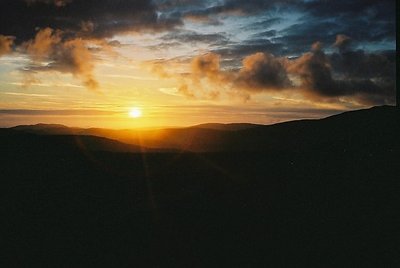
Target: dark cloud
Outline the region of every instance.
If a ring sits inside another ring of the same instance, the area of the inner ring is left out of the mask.
[[[99,85],[92,75],[95,61],[89,42],[95,42],[104,49],[109,50],[117,43],[107,43],[103,38],[111,38],[116,35],[136,31],[159,31],[173,28],[182,22],[161,16],[157,12],[151,0],[1,0],[0,5],[0,54],[10,53],[13,39],[5,36],[13,36],[19,52],[27,53],[33,61],[23,69],[27,72],[54,71],[69,73],[82,80],[87,87],[93,89]]]
[[[82,80],[87,87],[92,89],[97,88],[98,84],[93,76],[94,58],[86,40],[101,40],[106,37],[113,37],[114,35],[134,31],[149,30],[154,31],[172,28],[181,22],[159,18],[153,4],[148,0],[15,0],[2,0],[0,4],[0,34],[15,37],[15,41],[19,47],[18,51],[29,54],[33,62],[24,71],[56,71],[71,74]],[[2,37],[0,46],[2,54],[9,52],[12,43],[10,38]],[[112,47],[115,43],[109,44],[102,42],[101,46],[108,48]]]
[[[340,95],[331,75],[331,70],[329,64],[329,59],[321,49],[321,43],[315,43],[312,48],[312,52],[307,53],[301,57],[297,59],[289,66],[288,71],[293,74],[297,75],[301,79],[302,87],[315,91],[316,93],[328,96],[333,96]]]
[[[390,65],[390,61],[381,55],[367,54],[352,51],[338,54],[328,55],[323,51],[321,43],[314,43],[312,51],[291,62],[288,67],[288,72],[299,77],[301,82],[301,86],[307,96],[326,98],[334,98],[344,96],[353,96],[357,100],[361,102],[370,104],[385,103],[392,103],[394,99],[395,89],[395,79],[393,66],[386,68],[382,71],[374,70],[373,61],[376,63],[380,61],[382,67]],[[366,66],[360,67],[353,62],[365,61]],[[372,68],[369,70],[362,70],[362,68]],[[348,65],[349,62],[354,64]],[[340,36],[337,40],[341,40]]]
[[[275,57],[271,54],[257,53],[244,58],[241,65],[238,69],[226,69],[221,67],[221,55],[213,53],[208,53],[193,58],[190,64],[190,73],[181,74],[181,84],[178,89],[180,93],[190,98],[198,98],[217,99],[221,94],[226,94],[233,97],[247,100],[251,93],[266,91],[275,91],[282,90],[292,87],[286,72],[283,59]],[[154,69],[155,72],[164,77],[174,77],[169,71],[167,66],[163,65],[157,65],[158,68]]]
[[[228,40],[224,33],[202,34],[197,32],[191,31],[175,31],[167,34],[162,37],[161,39],[167,41],[175,41],[186,44],[188,43],[191,44],[200,42],[205,43],[212,45],[222,45],[227,44]]]
[[[255,37],[263,37],[268,38],[276,36],[277,32],[276,30],[266,30],[268,31],[264,31],[260,33],[253,35]]]
[[[273,0],[269,1],[259,0],[228,0],[215,2],[211,1],[191,1],[179,0],[163,1],[159,0],[157,5],[162,11],[178,20],[182,18],[191,18],[198,21],[220,23],[219,16],[237,16],[262,14],[265,18],[260,21],[253,21],[249,20],[248,25],[243,26],[243,30],[260,31],[252,38],[273,37],[273,32],[267,32],[272,26],[287,21],[287,17],[291,14],[304,15],[294,25],[290,25],[280,33],[273,42],[285,44],[287,53],[303,53],[307,51],[309,44],[318,41],[328,43],[339,34],[343,33],[360,42],[394,42],[396,34],[395,1],[391,0],[380,1],[372,0],[335,1],[317,0],[310,1],[288,0]],[[265,32],[268,36],[263,36],[261,32]]]
[[[265,20],[253,22],[248,25],[242,28],[245,30],[260,30],[264,31],[269,28],[284,21],[283,18],[276,17],[265,19],[263,19]]]
[[[49,4],[53,4],[58,7],[62,7],[66,5],[71,2],[73,1],[71,0],[24,0],[29,4],[42,3]]]
[[[111,37],[117,34],[131,31],[150,30],[155,31],[169,29],[181,23],[180,21],[158,17],[155,7],[150,0],[95,0],[47,1],[36,1],[14,0],[2,0],[0,3],[0,33],[6,35],[16,36],[18,41],[23,41],[32,38],[35,33],[35,29],[39,28],[43,29],[48,27],[61,30],[72,35],[80,35],[84,37],[96,38]]]
[[[361,43],[370,42],[394,42],[396,34],[395,0],[381,1],[362,0],[342,1],[315,0],[311,1],[277,0],[270,1],[254,0],[226,0],[213,5],[206,1],[208,4],[201,4],[197,1],[193,4],[187,4],[191,1],[173,1],[183,5],[183,8],[174,7],[176,18],[187,16],[193,16],[200,20],[217,19],[219,15],[228,15],[237,16],[263,14],[270,17],[259,21],[249,21],[248,25],[243,26],[243,30],[259,31],[250,38],[255,39],[275,37],[272,41],[286,47],[282,53],[297,54],[306,52],[310,44],[317,41],[328,43],[339,34],[344,33]],[[296,23],[279,32],[269,32],[272,26],[287,21],[286,17],[292,13],[304,15]],[[264,51],[276,54],[277,51]]]
[[[267,53],[260,53],[260,52],[248,56],[243,59],[241,66],[238,70],[230,70],[222,69],[220,65],[221,60],[221,56],[214,53],[210,53],[203,55],[194,58],[191,64],[191,75],[188,77],[193,80],[199,80],[206,78],[213,83],[224,85],[229,84],[231,88],[244,90],[254,92],[265,90],[278,90],[287,88],[291,86],[282,59]]]
[[[291,84],[289,79],[288,79],[286,71],[281,61],[277,58],[270,54],[262,53],[257,53],[246,57],[243,61],[243,66],[238,75],[236,82],[239,86],[251,90],[275,90],[289,87]]]
[[[222,55],[211,53],[195,57],[191,64],[191,73],[182,75],[182,84],[180,88],[180,92],[192,98],[198,96],[208,88],[217,87],[217,91],[213,90],[208,93],[218,96],[218,92],[223,92],[223,88],[229,90],[235,94],[242,92],[249,94],[270,91],[286,91],[302,93],[305,97],[322,101],[337,101],[344,97],[349,97],[357,102],[370,105],[381,104],[393,104],[395,96],[395,51],[382,53],[366,53],[361,50],[354,51],[350,49],[350,37],[339,35],[333,45],[339,52],[328,54],[323,50],[323,44],[319,42],[314,43],[310,51],[297,58],[289,59],[267,53],[255,53],[244,58],[240,66],[233,69],[221,67]]]
[[[0,56],[10,52],[16,46],[19,52],[28,54],[33,61],[24,69],[31,72],[46,71],[57,71],[74,75],[90,88],[94,88],[98,85],[92,74],[96,60],[90,42],[96,41],[99,47],[119,47],[120,43],[103,39],[135,31],[169,31],[161,39],[158,48],[201,43],[211,45],[210,54],[192,59],[191,74],[185,74],[185,83],[190,78],[200,85],[203,77],[220,86],[223,81],[233,88],[241,87],[248,91],[276,90],[291,87],[291,76],[295,76],[306,94],[314,97],[335,98],[342,96],[355,96],[358,100],[387,103],[393,99],[396,67],[395,63],[396,15],[395,0],[362,0],[340,1],[312,0],[228,0],[222,1],[200,0],[1,0],[0,5]],[[243,18],[243,22],[237,29],[221,28],[231,33],[200,33],[209,29],[210,23],[215,25],[227,22],[226,18],[231,16]],[[203,23],[201,30],[196,31],[185,29],[186,21]],[[309,53],[309,45],[317,41],[330,45],[326,52],[317,44]],[[186,83],[185,91],[189,92],[192,84]],[[285,63],[286,56],[291,56],[291,60]],[[391,52],[379,52],[388,48]],[[244,35],[237,35],[241,31],[245,31]]]
[[[182,0],[156,0],[155,2],[158,9],[169,16],[178,19],[185,19],[213,25],[217,25],[223,23],[218,19],[222,16],[241,16],[253,14],[258,14],[267,12],[271,13],[276,13],[282,10],[291,10],[296,0],[272,0],[268,1],[260,0],[234,0],[216,1],[208,0],[200,1],[196,0],[192,1]],[[251,27],[254,29],[259,28],[265,29],[266,25],[272,25],[281,21],[281,18],[269,18],[264,21],[256,23],[249,27],[245,26],[243,27],[247,29]]]
[[[301,1],[300,6],[307,11],[315,16],[321,17],[342,16],[351,16],[363,14],[367,12],[371,14],[373,18],[380,19],[384,18],[387,19],[388,14],[392,15],[395,11],[395,7],[396,1],[390,0],[363,0],[339,1],[313,0],[315,1]]]
[[[322,22],[318,20],[307,18],[286,28],[283,30],[278,32],[278,36],[270,40],[276,43],[281,43],[285,48],[284,53],[293,54],[300,54],[305,52],[309,50],[309,46],[313,43],[319,41],[319,42],[328,43],[335,39],[336,35],[341,33],[341,27],[337,22],[331,21]]]
[[[302,9],[316,19],[322,21],[329,20],[334,21],[342,26],[341,32],[350,36],[356,40],[369,42],[376,41],[391,41],[395,40],[396,32],[396,28],[395,24],[396,20],[396,1],[390,0],[363,0],[341,1],[331,1],[317,0],[315,1],[305,1],[301,6]]]
[[[265,39],[259,38],[261,39],[251,39],[244,41],[235,43],[231,42],[224,46],[223,47],[214,49],[213,52],[221,55],[225,59],[234,59],[237,64],[241,62],[243,58],[249,55],[260,52],[264,53],[268,53],[276,55],[281,55],[285,54],[285,48],[284,44],[276,42],[272,42],[271,40]]]
[[[378,78],[393,79],[395,76],[396,65],[395,60],[395,51],[392,51],[392,53],[367,53],[362,50],[358,50],[354,51],[343,51],[339,53],[334,53],[330,56],[330,60],[333,68],[337,74],[345,77],[362,78]]]
[[[272,11],[277,11],[282,8],[285,9],[289,7],[297,1],[293,0],[272,0],[268,1],[260,0],[226,0],[223,4],[209,8],[207,12],[214,13],[231,13],[235,12],[238,14],[252,14],[261,12],[265,12],[265,10]]]

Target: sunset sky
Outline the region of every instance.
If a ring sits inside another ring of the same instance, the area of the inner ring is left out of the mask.
[[[355,0],[341,1],[319,0],[274,0],[268,1],[246,0],[152,0],[0,0],[0,127],[41,123],[56,123],[82,127],[126,128],[168,126],[186,126],[209,122],[245,122],[267,124],[302,118],[319,118],[344,111],[386,104],[395,105],[396,30],[395,0]]]

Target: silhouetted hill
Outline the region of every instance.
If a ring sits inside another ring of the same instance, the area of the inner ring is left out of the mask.
[[[206,123],[204,124],[196,125],[190,128],[215,129],[213,130],[217,130],[236,131],[251,128],[253,128],[261,125],[245,123],[233,123],[229,124],[211,123]]]
[[[205,124],[187,128],[177,128],[154,130],[117,130],[68,128],[64,126],[52,125],[21,126],[13,129],[41,134],[54,135],[63,135],[67,134],[100,136],[122,141],[122,142],[152,148],[174,148],[180,150],[196,152],[250,151],[281,150],[300,150],[305,147],[310,148],[323,148],[327,150],[339,147],[343,149],[347,146],[373,146],[368,140],[371,136],[376,138],[375,144],[388,141],[394,138],[395,133],[399,128],[398,120],[399,116],[397,108],[390,106],[382,106],[363,110],[347,112],[319,120],[303,120],[281,123],[273,125],[231,124]]]
[[[122,152],[138,153],[147,151],[150,152],[157,152],[162,150],[156,150],[124,143],[106,138],[102,137],[82,135],[64,135],[65,131],[70,131],[70,128],[63,126],[61,127],[52,125],[50,126],[47,125],[43,128],[37,125],[32,128],[28,127],[27,132],[18,130],[25,130],[25,127],[18,127],[11,129],[0,129],[0,138],[1,136],[0,147],[4,150],[13,150],[17,148],[25,150],[39,150],[55,148],[62,150],[93,151]],[[57,134],[48,135],[47,129],[51,129],[52,133],[61,133]],[[47,135],[38,135],[33,133],[47,133]]]
[[[250,150],[281,150],[300,151],[304,149],[339,150],[346,150],[346,148],[355,148],[388,145],[393,143],[400,127],[399,120],[399,111],[394,107],[386,106],[362,110],[347,112],[341,114],[318,120],[303,120],[287,122],[269,126],[264,126],[241,131],[236,139],[235,144],[239,144],[240,148],[236,147],[235,149]],[[244,143],[237,143],[240,139],[244,139]]]
[[[5,248],[2,252],[0,267],[305,267],[398,267],[398,228],[396,224],[400,203],[398,191],[399,163],[398,114],[393,107],[378,107],[371,109],[346,113],[320,120],[304,120],[232,131],[205,129],[171,129],[156,134],[162,137],[175,137],[177,143],[189,134],[180,144],[188,144],[188,148],[217,148],[220,152],[192,153],[179,151],[159,153],[116,153],[120,149],[125,150],[130,146],[103,138],[75,135],[39,135],[13,129],[0,129],[0,182],[1,240]]]

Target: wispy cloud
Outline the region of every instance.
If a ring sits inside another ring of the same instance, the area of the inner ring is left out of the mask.
[[[50,97],[54,95],[42,94],[31,94],[27,93],[11,92],[4,92],[2,93],[6,95],[19,96],[36,97]]]
[[[146,77],[130,75],[126,75],[112,74],[108,74],[110,75],[105,75],[105,77],[113,78],[130,79],[135,80],[152,81],[157,81],[160,79],[157,77]]]
[[[29,86],[48,87],[55,87],[53,88],[62,87],[81,88],[85,88],[83,86],[69,83],[47,83],[35,82],[31,82],[33,83],[29,83]],[[27,84],[22,82],[10,82],[12,83],[8,83],[8,84],[17,86],[26,87]]]
[[[96,110],[84,110],[80,109],[72,110],[41,110],[21,109],[0,109],[0,115],[14,115],[37,116],[104,116],[108,115],[112,116],[113,115],[119,114],[120,113],[112,111]]]

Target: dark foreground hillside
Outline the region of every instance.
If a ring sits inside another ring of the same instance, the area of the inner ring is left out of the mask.
[[[326,128],[339,130],[312,133],[320,143],[302,140],[286,146],[285,150],[271,146],[259,152],[177,153],[118,153],[84,150],[65,137],[56,139],[8,130],[1,131],[1,177],[0,184],[1,240],[6,249],[1,254],[1,267],[398,267],[398,206],[399,143],[397,139],[396,111],[384,114],[389,125],[380,124],[375,136],[359,134],[360,126],[350,127],[342,117],[333,118]],[[289,124],[284,131],[299,131]],[[370,123],[379,122],[372,112]],[[249,129],[250,136],[258,130]],[[341,139],[334,139],[339,131]]]

